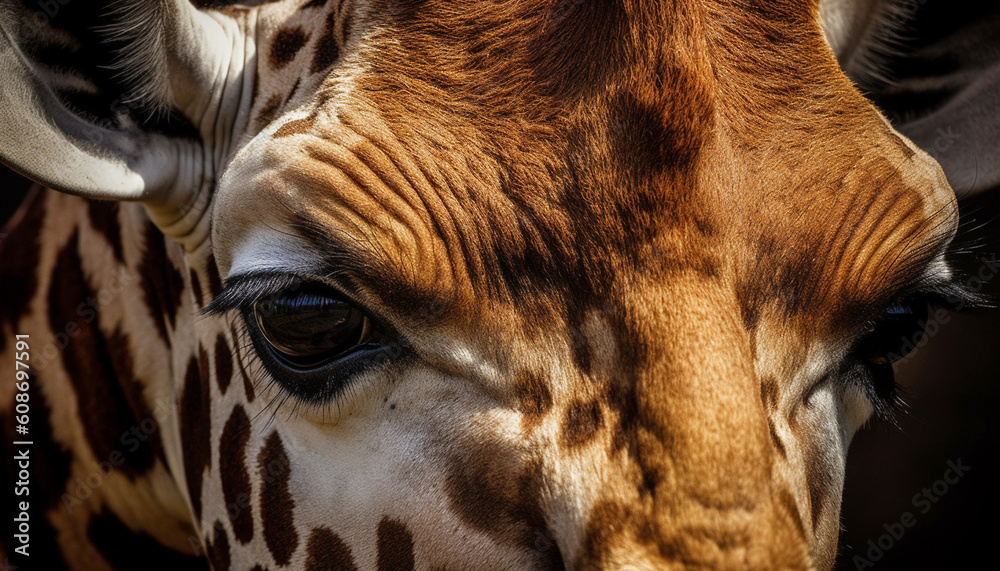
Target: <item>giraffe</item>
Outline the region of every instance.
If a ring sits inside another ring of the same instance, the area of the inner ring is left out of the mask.
[[[112,3],[100,12],[58,0],[48,12],[15,0],[0,3],[0,157],[39,184],[2,242],[1,368],[15,371],[16,335],[29,334],[30,376],[26,389],[2,385],[5,478],[19,479],[14,449],[17,393],[30,402],[30,557],[18,559],[12,532],[0,539],[7,561],[51,568],[376,569],[495,569],[824,568],[834,563],[846,449],[855,430],[895,402],[891,361],[901,353],[897,334],[917,329],[928,301],[969,296],[957,286],[945,255],[958,223],[955,196],[939,165],[891,126],[842,73],[814,2],[608,1],[452,3],[434,0],[287,0],[220,6],[176,0]]]

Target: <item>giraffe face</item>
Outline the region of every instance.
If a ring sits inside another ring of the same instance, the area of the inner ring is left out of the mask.
[[[660,566],[669,563],[801,567],[833,563],[846,449],[855,430],[893,398],[885,357],[897,350],[895,333],[919,321],[922,299],[913,284],[948,281],[941,255],[955,229],[954,195],[935,163],[894,131],[840,74],[814,23],[782,32],[798,49],[780,54],[749,50],[756,38],[733,31],[707,13],[704,21],[634,7],[608,13],[587,34],[547,37],[528,17],[495,32],[504,59],[476,55],[489,15],[435,12],[391,14],[390,25],[368,35],[365,50],[325,76],[313,97],[284,111],[239,151],[219,184],[213,211],[213,250],[229,287],[214,303],[246,328],[242,361],[262,390],[246,413],[272,421],[245,448],[287,458],[288,503],[302,547],[288,557],[312,557],[311,541],[329,541],[364,569],[395,549],[426,565],[471,565],[486,558],[514,568]],[[690,52],[648,53],[616,38],[649,33],[667,47],[690,41]],[[769,65],[795,71],[760,87]],[[559,58],[583,49],[601,55],[584,61]],[[236,559],[259,560],[253,543]],[[534,46],[507,45],[537,33]],[[776,94],[797,93],[791,104]]]
[[[164,430],[164,460],[191,510],[191,524],[215,566],[324,569],[499,568],[829,567],[834,560],[846,449],[855,430],[893,400],[892,366],[900,337],[916,332],[927,296],[947,290],[951,274],[942,256],[957,226],[954,196],[936,163],[893,130],[842,74],[820,30],[816,6],[770,3],[750,9],[712,3],[568,2],[542,8],[531,3],[331,2],[297,0],[174,19],[219,27],[175,36],[204,50],[216,44],[243,46],[192,71],[181,56],[162,65],[182,68],[168,95],[190,125],[187,139],[130,130],[130,122],[98,133],[122,161],[124,197],[143,198],[158,227],[188,249],[176,279],[189,289],[161,337],[172,354],[162,384],[178,407]],[[29,173],[62,189],[72,186],[41,167]],[[203,161],[169,170],[176,155]]]

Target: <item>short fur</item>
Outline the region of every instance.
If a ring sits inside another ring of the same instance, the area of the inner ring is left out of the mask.
[[[213,85],[203,86],[205,108],[180,110],[199,126],[192,159],[179,158],[171,189],[191,175],[198,184],[178,201],[146,201],[156,222],[137,204],[115,208],[45,191],[35,198],[0,254],[28,279],[4,276],[3,338],[28,330],[43,362],[33,383],[39,433],[37,531],[53,564],[91,570],[198,560],[215,568],[404,569],[487,567],[501,569],[818,568],[833,565],[846,446],[877,405],[850,351],[869,323],[901,295],[950,278],[942,257],[957,225],[954,195],[937,164],[894,130],[843,74],[821,32],[817,2],[590,1],[457,3],[443,0],[289,1],[220,9],[213,18],[241,31],[242,77],[220,74],[226,87],[248,86],[231,99],[212,100]],[[331,287],[371,316],[393,341],[385,359],[311,401],[288,388],[329,378],[263,368],[252,310],[255,301],[305,282]],[[172,18],[152,7],[119,12],[151,38],[128,48],[121,63],[138,92],[160,97],[163,76],[175,74],[156,27]],[[88,477],[137,427],[144,438],[122,467]],[[5,446],[13,440],[13,389],[3,387]],[[13,371],[13,349],[6,345],[0,367]]]

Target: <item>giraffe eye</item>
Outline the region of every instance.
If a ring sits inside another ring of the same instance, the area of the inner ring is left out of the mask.
[[[360,308],[337,291],[325,285],[280,275],[258,274],[234,278],[208,308],[208,314],[218,314],[231,309],[239,309],[255,356],[270,378],[283,390],[306,402],[326,403],[340,396],[348,386],[365,373],[403,357],[407,348],[391,327]]]
[[[880,318],[870,326],[870,332],[861,339],[856,346],[855,355],[866,364],[873,377],[872,387],[876,396],[884,400],[892,398],[895,388],[894,371],[898,364],[906,360],[918,346],[923,345],[928,313],[928,303],[918,300],[900,302],[888,308]]]
[[[371,321],[365,314],[351,304],[324,292],[302,291],[268,297],[255,302],[252,309],[252,320],[271,353],[285,365],[299,369],[311,369],[335,359],[353,348],[373,340],[374,336]]]
[[[868,362],[879,365],[890,365],[908,356],[922,340],[928,313],[927,304],[920,302],[902,302],[888,308],[879,321],[874,324],[870,333],[864,337],[858,347],[859,355]]]

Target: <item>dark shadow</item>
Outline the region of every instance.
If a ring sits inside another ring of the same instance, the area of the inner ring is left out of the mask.
[[[19,175],[0,163],[0,229],[4,226],[17,209],[27,194],[33,182]]]

